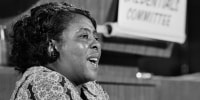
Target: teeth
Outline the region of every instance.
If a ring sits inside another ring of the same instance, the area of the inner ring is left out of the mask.
[[[98,58],[89,58],[89,61],[93,64],[94,64],[96,68],[97,66],[97,64]]]
[[[96,58],[91,58],[89,59],[96,62],[98,59]]]

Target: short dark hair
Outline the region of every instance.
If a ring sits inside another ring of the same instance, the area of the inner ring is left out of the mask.
[[[48,55],[49,40],[61,41],[62,40],[61,36],[64,29],[66,29],[68,25],[65,24],[68,24],[73,19],[76,14],[80,14],[85,16],[90,19],[96,30],[96,24],[95,20],[91,17],[89,12],[85,10],[77,8],[71,5],[64,2],[50,2],[52,3],[47,3],[36,7],[32,9],[31,10],[30,15],[26,15],[24,16],[14,24],[13,29],[13,41],[11,53],[11,61],[12,65],[14,65],[16,69],[23,73],[24,72],[30,67],[35,66],[43,66],[56,60],[57,60],[58,56],[57,58],[53,60],[49,60],[51,56]]]

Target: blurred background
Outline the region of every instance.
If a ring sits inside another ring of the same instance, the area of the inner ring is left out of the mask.
[[[98,81],[110,95],[110,100],[199,100],[200,96],[198,93],[200,93],[200,59],[200,32],[198,24],[200,23],[200,13],[198,12],[200,1],[196,0],[187,0],[185,7],[180,9],[185,9],[185,15],[181,16],[185,19],[183,23],[185,23],[183,30],[183,34],[185,37],[183,42],[179,42],[156,38],[142,37],[127,38],[126,36],[116,36],[111,34],[116,29],[107,23],[117,23],[119,16],[119,4],[122,1],[132,1],[145,2],[145,0],[1,0],[0,3],[0,70],[0,100],[8,100],[13,90],[16,80],[20,77],[11,64],[9,64],[10,41],[9,37],[11,33],[10,29],[13,23],[22,15],[27,13],[29,9],[37,5],[52,1],[56,2],[65,1],[79,7],[89,10],[93,17],[96,19],[98,26],[97,30],[101,36],[102,52],[100,63],[100,69]],[[182,2],[182,0],[173,0],[178,2]],[[172,0],[159,0],[162,1],[174,1]],[[122,29],[119,33],[125,33]],[[148,0],[152,2],[157,0]],[[159,30],[159,28],[155,28],[155,30]]]

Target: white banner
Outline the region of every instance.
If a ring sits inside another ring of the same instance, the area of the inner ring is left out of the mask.
[[[186,5],[187,1],[185,0],[119,0],[118,21],[119,26],[128,28],[133,31],[132,32],[128,34],[133,35],[134,35],[142,37],[151,38],[161,40],[176,42],[180,43],[184,43],[186,37],[185,33],[186,19]]]

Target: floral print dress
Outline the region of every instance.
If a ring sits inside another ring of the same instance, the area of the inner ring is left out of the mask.
[[[75,87],[67,78],[60,74],[45,67],[41,66],[35,66],[37,67],[32,67],[30,68],[25,72],[20,80],[16,82],[16,86],[14,91],[10,100],[109,100],[109,97],[107,93],[103,91],[102,87],[94,81],[86,83],[81,87],[81,93],[79,93]]]

